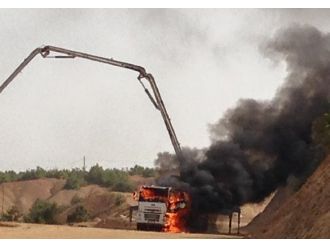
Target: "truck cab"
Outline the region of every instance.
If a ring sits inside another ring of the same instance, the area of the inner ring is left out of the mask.
[[[148,186],[145,185],[141,187],[134,197],[138,201],[136,223],[137,221],[137,230],[165,231],[170,232],[186,232],[187,218],[189,217],[191,204],[191,199],[188,193],[181,191],[174,190],[170,187],[164,187],[152,185]]]
[[[150,230],[161,231],[165,227],[166,221],[166,216],[168,204],[168,200],[171,189],[170,187],[165,187],[157,186],[151,185],[153,186],[141,186],[137,196],[138,203],[137,220],[136,218],[137,224],[137,230]]]

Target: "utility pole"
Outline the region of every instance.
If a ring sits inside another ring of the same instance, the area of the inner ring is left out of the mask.
[[[87,157],[83,156],[83,170],[85,173],[86,169],[86,158]]]

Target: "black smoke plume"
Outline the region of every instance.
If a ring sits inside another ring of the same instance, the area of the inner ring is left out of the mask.
[[[285,81],[276,93],[273,99],[268,101],[258,101],[251,99],[240,100],[234,108],[228,110],[222,118],[211,127],[212,145],[204,150],[198,150],[184,149],[186,162],[176,166],[179,175],[167,175],[159,178],[158,183],[162,185],[171,186],[189,191],[192,196],[193,208],[194,212],[211,213],[217,213],[232,209],[247,202],[256,202],[260,201],[272,192],[280,185],[284,185],[290,176],[301,176],[308,170],[320,161],[324,154],[317,149],[313,143],[311,135],[313,121],[329,110],[330,88],[330,34],[324,34],[315,28],[310,26],[295,25],[288,28],[279,30],[272,39],[262,46],[262,51],[268,56],[279,61],[284,60],[287,65],[287,76]],[[169,162],[168,155],[160,154],[155,164],[165,170],[167,166],[173,169],[173,159]]]

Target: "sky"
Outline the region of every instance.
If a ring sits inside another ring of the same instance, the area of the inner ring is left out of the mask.
[[[96,9],[0,9],[0,16],[0,83],[2,83],[34,48],[44,45],[51,45],[141,65],[154,76],[180,142],[182,146],[202,148],[210,145],[209,125],[215,122],[242,97],[263,100],[271,99],[286,76],[286,68],[284,62],[271,60],[264,55],[261,46],[279,29],[297,23],[313,25],[325,33],[330,31],[330,10],[321,9]],[[158,152],[174,151],[160,113],[154,108],[137,79],[137,74],[133,71],[81,59],[45,59],[38,55],[0,95],[0,170],[15,170],[30,169],[40,166],[47,168],[65,168],[82,167],[84,155],[88,167],[98,163],[106,167],[125,167],[137,164],[151,167]]]

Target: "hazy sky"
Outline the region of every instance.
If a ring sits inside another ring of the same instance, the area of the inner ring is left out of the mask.
[[[38,10],[2,9],[0,13],[0,79],[1,83],[34,48],[47,44],[108,57],[144,66],[155,78],[182,146],[201,147],[209,145],[208,124],[216,122],[229,107],[233,107],[239,98],[270,99],[285,77],[285,64],[272,61],[264,57],[259,46],[279,28],[295,23],[311,24],[326,32],[330,32],[330,10],[287,10],[185,9],[138,9],[42,9]],[[174,151],[159,112],[155,110],[137,80],[137,74],[132,71],[80,59],[51,60],[37,56],[6,89],[0,96],[0,170],[33,168],[38,165],[45,167],[71,168],[82,164],[82,157],[86,155],[87,165],[91,166],[97,162],[108,167],[122,167],[136,164],[151,165],[159,151]]]

